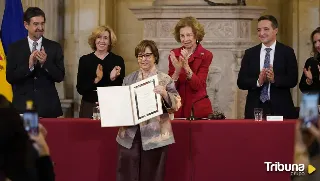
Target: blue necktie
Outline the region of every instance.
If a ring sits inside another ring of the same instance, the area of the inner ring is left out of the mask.
[[[268,91],[269,83],[264,83],[262,86],[261,94],[260,95],[260,99],[263,103],[270,99],[268,93]],[[265,68],[269,68],[270,66],[270,51],[273,49],[269,48],[265,48],[266,52],[265,58],[264,65],[263,67]]]

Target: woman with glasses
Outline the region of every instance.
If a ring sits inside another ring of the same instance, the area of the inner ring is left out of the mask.
[[[169,57],[169,74],[175,82],[176,87],[182,99],[182,107],[175,113],[175,117],[180,118],[189,118],[191,115],[192,104],[194,104],[194,116],[197,118],[207,118],[209,114],[213,112],[210,100],[207,96],[206,98],[207,92],[206,90],[207,86],[206,82],[210,65],[212,61],[213,56],[211,52],[202,47],[200,43],[202,41],[205,34],[203,26],[193,17],[185,17],[176,24],[174,31],[174,36],[177,42],[181,43],[182,47],[171,50]]]
[[[123,85],[130,85],[155,75],[157,75],[160,84],[154,88],[154,92],[161,95],[163,107],[163,114],[152,118],[135,126],[122,127],[120,128],[116,139],[119,144],[118,151],[117,181],[163,181],[164,179],[165,164],[167,156],[167,151],[168,145],[175,143],[170,121],[170,115],[180,108],[181,103],[181,99],[175,87],[174,82],[171,77],[164,73],[157,70],[156,65],[159,59],[159,53],[155,43],[150,40],[144,40],[139,43],[135,49],[135,55],[140,68],[124,78]]]

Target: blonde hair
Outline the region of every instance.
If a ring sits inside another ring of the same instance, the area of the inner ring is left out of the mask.
[[[110,44],[108,48],[108,53],[114,47],[117,41],[117,38],[114,32],[111,27],[107,26],[100,26],[96,28],[89,37],[88,40],[88,44],[90,45],[91,49],[95,51],[97,49],[96,46],[95,41],[98,37],[99,35],[105,31],[107,31],[109,34],[109,38]]]
[[[180,36],[180,29],[186,27],[191,27],[197,41],[199,43],[202,41],[205,34],[203,25],[201,25],[197,19],[193,17],[189,16],[184,18],[183,18],[179,20],[179,21],[176,25],[173,33],[174,37],[177,42],[181,43]]]

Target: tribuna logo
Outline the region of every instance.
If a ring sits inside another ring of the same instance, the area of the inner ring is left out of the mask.
[[[279,162],[264,162],[264,163],[266,166],[268,172],[290,172],[292,176],[293,175],[305,175],[305,165],[303,164],[283,164]]]

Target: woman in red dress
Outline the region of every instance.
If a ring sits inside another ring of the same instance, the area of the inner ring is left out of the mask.
[[[202,41],[205,34],[203,26],[193,17],[185,17],[176,24],[174,31],[174,36],[177,41],[183,45],[179,48],[171,50],[169,57],[169,74],[175,82],[176,87],[182,99],[182,106],[175,114],[175,118],[189,118],[191,115],[192,104],[194,104],[194,117],[199,118],[207,118],[209,114],[213,112],[210,100],[206,97],[207,93],[206,89],[207,85],[206,82],[210,64],[211,64],[213,56],[211,52],[202,47],[200,43]]]

